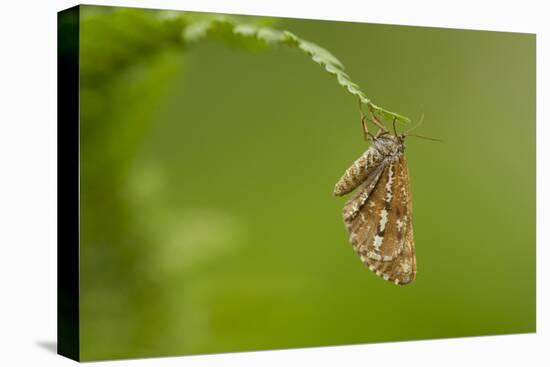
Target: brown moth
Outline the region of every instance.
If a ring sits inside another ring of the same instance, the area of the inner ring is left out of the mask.
[[[345,205],[343,211],[343,220],[353,247],[363,263],[379,276],[396,284],[408,284],[416,279],[416,262],[412,218],[412,204],[407,163],[404,154],[404,144],[405,134],[398,135],[383,131],[372,137],[373,143],[364,154],[355,161],[336,184],[334,194],[340,197],[358,188],[355,194]]]

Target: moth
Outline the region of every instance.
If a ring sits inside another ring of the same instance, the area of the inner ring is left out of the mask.
[[[372,144],[345,172],[335,186],[334,192],[335,196],[342,196],[356,190],[355,194],[346,203],[343,209],[343,219],[351,244],[363,263],[372,271],[384,279],[400,285],[409,284],[415,280],[417,271],[412,216],[412,202],[407,162],[404,153],[405,134],[397,134],[394,126],[394,134],[382,129],[375,135],[370,135]]]

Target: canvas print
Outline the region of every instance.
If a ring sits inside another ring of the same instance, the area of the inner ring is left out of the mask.
[[[76,360],[88,361],[216,353],[535,332],[535,35],[515,33],[82,5],[58,13],[59,212],[58,275],[58,353]]]

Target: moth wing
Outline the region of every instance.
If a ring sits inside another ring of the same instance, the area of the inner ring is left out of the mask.
[[[387,164],[384,168],[377,182],[366,201],[359,210],[358,214],[345,222],[353,247],[365,264],[378,275],[397,284],[408,284],[416,278],[416,263],[412,221],[412,205],[407,164],[404,155],[399,155],[396,159]]]
[[[372,172],[379,168],[380,165],[383,161],[383,156],[372,144],[360,157],[353,162],[353,163],[345,172],[335,185],[334,194],[337,196],[342,196],[352,191],[368,179]]]
[[[355,216],[360,215],[360,211],[366,203],[368,199],[372,193],[380,178],[384,169],[385,164],[381,163],[377,168],[372,171],[364,182],[351,199],[347,201],[344,207],[343,212],[344,223],[351,221]]]
[[[368,258],[364,262],[369,268],[371,270],[384,279],[392,282],[396,284],[405,285],[413,282],[416,278],[416,265],[415,246],[413,236],[413,231],[412,226],[407,230],[407,233],[402,252],[394,259],[390,261],[381,261]]]
[[[363,262],[366,261],[367,250],[372,247],[373,241],[378,229],[378,219],[380,210],[384,200],[384,188],[386,184],[389,170],[389,165],[384,165],[376,181],[365,202],[359,207],[358,212],[351,216],[352,211],[348,210],[353,208],[353,204],[357,202],[356,196],[348,202],[344,208],[344,223],[348,232],[350,241]],[[365,189],[356,194],[360,197]]]

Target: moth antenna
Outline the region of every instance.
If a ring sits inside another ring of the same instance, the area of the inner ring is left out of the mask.
[[[424,113],[422,113],[419,121],[416,125],[405,131],[405,134],[407,134],[417,128],[423,123],[424,119]]]
[[[443,140],[435,138],[428,137],[420,135],[414,134],[406,134],[406,136],[412,136],[428,140],[433,141],[439,142],[443,143]]]
[[[396,123],[396,117],[394,117],[392,123],[394,134],[396,137],[397,135],[396,126],[395,121]]]

